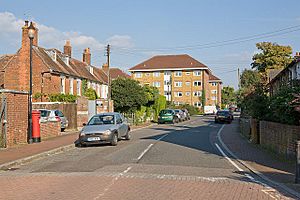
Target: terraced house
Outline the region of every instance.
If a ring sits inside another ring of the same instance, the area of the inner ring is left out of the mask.
[[[82,61],[76,59],[72,57],[72,48],[70,41],[66,41],[63,52],[53,48],[49,49],[38,46],[38,30],[35,26],[36,29],[33,41],[33,53],[32,57],[33,63],[33,95],[42,94],[39,99],[35,99],[35,101],[48,101],[47,94],[56,94],[60,93],[65,94],[82,95],[82,82],[86,80],[88,88],[93,88],[101,99],[107,99],[108,93],[108,75],[109,73],[111,78],[115,78],[118,76],[129,77],[121,70],[116,68],[108,69],[107,65],[103,65],[102,68],[96,67],[91,64],[91,52],[89,48],[84,49]],[[29,91],[29,77],[30,41],[28,37],[28,31],[29,25],[27,20],[22,28],[22,44],[20,49],[14,55],[5,55],[0,58],[0,65],[1,69],[0,74],[0,80],[1,88],[20,91]]]
[[[184,54],[185,55],[163,55],[155,56],[129,69],[134,79],[139,81],[142,85],[148,85],[157,87],[162,95],[166,97],[167,101],[172,101],[177,105],[188,104],[200,107],[202,106],[202,98],[205,97],[205,106],[221,106],[221,89],[222,81],[217,77],[213,75],[211,70],[205,65],[188,55]]]

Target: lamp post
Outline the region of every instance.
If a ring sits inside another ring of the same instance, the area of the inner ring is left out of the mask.
[[[35,28],[31,22],[29,27],[28,28],[28,36],[30,40],[30,68],[29,85],[29,89],[28,106],[28,142],[29,144],[33,143],[32,134],[32,51],[33,41],[35,33]]]

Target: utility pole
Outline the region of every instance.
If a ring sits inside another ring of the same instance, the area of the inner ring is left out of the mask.
[[[238,67],[237,71],[238,85],[239,90],[240,88],[240,69]]]
[[[107,73],[108,83],[108,113],[110,110],[110,106],[111,94],[110,79],[110,47],[109,43],[106,47],[107,64],[108,69]]]

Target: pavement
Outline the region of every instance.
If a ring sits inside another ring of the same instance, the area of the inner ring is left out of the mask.
[[[222,131],[220,131],[219,138],[223,146],[231,156],[238,160],[243,165],[273,186],[300,198],[300,185],[294,184],[295,176],[295,165],[291,162],[281,160],[276,156],[254,144],[249,143],[246,138],[242,137],[239,131],[238,120],[234,120],[232,124],[224,126]],[[74,143],[78,136],[78,132],[70,132],[67,134],[37,143],[28,145],[23,145],[11,148],[3,149],[0,150],[0,169],[8,169],[14,165],[51,154],[58,153],[75,147]],[[132,130],[136,130],[144,127],[132,127]]]
[[[285,160],[273,153],[264,149],[258,145],[250,143],[246,138],[241,135],[239,128],[238,120],[235,120],[232,124],[224,126],[222,131],[219,136],[225,148],[233,158],[237,160],[251,171],[259,176],[273,186],[296,196],[300,199],[300,184],[295,184],[296,161],[289,160]]]

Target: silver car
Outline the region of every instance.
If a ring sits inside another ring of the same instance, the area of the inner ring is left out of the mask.
[[[50,121],[56,121],[60,122],[61,130],[62,131],[64,131],[68,126],[68,121],[66,117],[64,115],[60,110],[55,110],[41,109],[37,109],[41,112],[41,116],[40,120],[41,122]]]
[[[115,112],[111,113],[103,113],[95,115],[91,118],[87,124],[83,124],[84,126],[82,130],[80,132],[78,141],[77,145],[80,146],[84,146],[88,144],[92,144],[109,143],[114,146],[116,146],[118,141],[122,138],[127,139],[125,140],[130,140],[130,133],[129,135],[130,128],[128,124],[126,119],[119,113]]]

